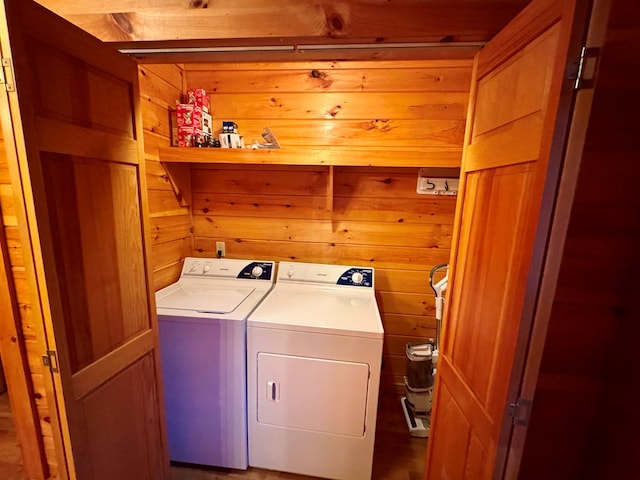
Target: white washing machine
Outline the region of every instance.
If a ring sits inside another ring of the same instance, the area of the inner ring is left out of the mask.
[[[275,271],[274,262],[225,259],[189,258],[185,259],[181,275],[177,282],[158,291],[156,297],[160,336],[160,346],[169,443],[169,454],[172,461],[240,469],[246,469],[248,465],[246,406],[246,318],[272,288]]]
[[[374,293],[374,268],[286,262],[280,262],[275,288],[247,319],[248,372],[249,466],[333,479],[356,480],[371,479],[383,339],[383,328]]]

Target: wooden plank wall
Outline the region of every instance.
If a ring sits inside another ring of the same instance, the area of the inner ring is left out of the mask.
[[[470,60],[434,60],[397,62],[315,62],[252,64],[190,64],[185,67],[186,87],[205,87],[211,96],[215,129],[222,120],[233,120],[239,125],[246,144],[262,141],[261,134],[265,126],[270,128],[284,149],[297,151],[303,159],[306,150],[326,149],[338,156],[358,156],[369,151],[373,161],[384,161],[386,165],[403,165],[403,159],[419,155],[432,165],[459,165],[461,153],[470,81]]]
[[[376,292],[385,328],[383,388],[389,391],[402,388],[406,362],[405,343],[422,341],[435,335],[434,298],[428,284],[428,273],[433,265],[448,262],[456,197],[435,197],[416,194],[418,168],[380,167],[268,166],[193,164],[192,173],[194,252],[205,257],[215,255],[215,242],[224,240],[228,257],[373,266],[376,270]],[[417,62],[185,65],[185,87],[203,87],[210,95],[215,128],[223,120],[234,120],[248,143],[261,140],[260,133],[268,125],[284,149],[298,149],[303,157],[305,148],[330,146],[347,159],[351,148],[388,150],[396,165],[403,165],[403,150],[427,147],[446,155],[461,151],[471,71],[470,61],[446,62]],[[442,172],[457,177],[457,169]]]
[[[640,418],[636,404],[640,392],[638,344],[639,338],[637,302],[640,270],[640,193],[637,184],[640,173],[640,152],[638,118],[640,107],[640,84],[638,80],[640,60],[640,9],[637,3],[614,0],[597,82],[584,152],[547,339],[526,442],[520,477],[524,479],[550,478],[567,479],[596,478],[607,479],[632,478],[637,469],[638,437]]]
[[[43,441],[50,479],[58,478],[58,465],[54,443],[54,436],[52,428],[44,377],[45,373],[42,361],[42,356],[46,349],[38,335],[43,327],[34,324],[34,319],[32,313],[32,305],[23,255],[15,203],[14,193],[9,174],[4,143],[0,130],[0,208],[3,231],[0,232],[6,239],[11,267],[12,280],[15,286],[17,301],[19,307],[21,327],[27,353],[34,398],[40,422],[39,426]]]
[[[159,289],[176,281],[179,275],[183,259],[191,253],[192,243],[191,230],[191,211],[189,207],[181,206],[171,185],[167,172],[159,160],[158,147],[170,145],[171,131],[168,111],[175,108],[176,102],[181,100],[183,86],[182,69],[177,65],[145,65],[139,67],[140,92],[143,118],[145,154],[151,224],[152,254],[155,288]]]

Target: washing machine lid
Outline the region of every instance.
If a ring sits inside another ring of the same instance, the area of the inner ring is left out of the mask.
[[[248,318],[246,323],[250,327],[270,328],[382,339],[384,332],[376,300],[372,290],[349,289],[327,286],[276,284],[273,290]]]
[[[169,289],[158,292],[156,300],[158,308],[213,314],[229,314],[233,312],[254,292],[255,288],[237,285],[230,285],[193,282],[194,283],[177,283]]]
[[[156,292],[156,304],[160,321],[188,321],[209,323],[215,321],[244,321],[249,314],[272,288],[275,274],[275,265],[273,261],[187,257],[184,262],[182,272],[178,281]]]

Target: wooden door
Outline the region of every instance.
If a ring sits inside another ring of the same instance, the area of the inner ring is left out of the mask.
[[[462,167],[462,177],[455,222],[448,297],[427,460],[427,477],[432,480],[501,478],[512,419],[507,411],[509,403],[514,402],[522,367],[523,352],[527,345],[532,313],[540,277],[540,269],[547,238],[550,212],[556,187],[563,142],[571,103],[562,92],[571,92],[571,82],[565,78],[569,48],[576,36],[572,30],[576,13],[575,1],[535,0],[476,56]]]
[[[2,107],[10,109],[14,138],[6,138],[10,160],[17,163],[28,224],[28,236],[20,241],[30,243],[38,289],[33,302],[43,319],[51,358],[57,410],[59,415],[68,476],[81,479],[167,479],[168,469],[154,296],[151,284],[146,229],[147,210],[141,122],[136,64],[29,0],[7,0],[2,8],[0,40],[8,93]]]

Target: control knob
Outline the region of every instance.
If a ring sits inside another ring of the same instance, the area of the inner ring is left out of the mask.
[[[362,283],[364,279],[363,274],[360,272],[354,272],[351,277],[351,279],[353,283],[358,285]]]
[[[263,268],[260,266],[254,266],[252,270],[251,271],[252,276],[259,278],[263,273]]]

